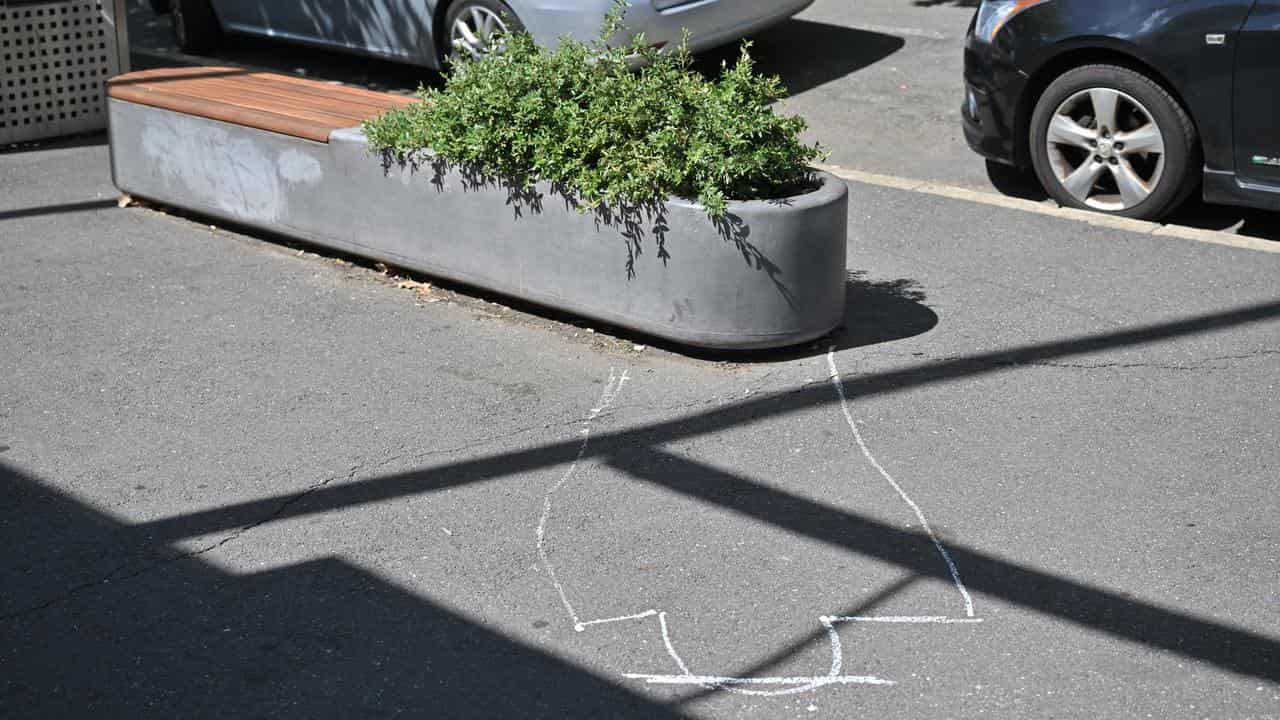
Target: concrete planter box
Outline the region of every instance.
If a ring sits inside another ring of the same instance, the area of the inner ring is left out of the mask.
[[[110,98],[108,105],[114,181],[123,192],[486,289],[690,345],[729,349],[780,347],[811,340],[833,330],[844,313],[847,189],[843,182],[823,173],[817,191],[785,200],[733,203],[726,223],[712,223],[695,203],[673,198],[663,204],[612,213],[581,213],[570,199],[545,183],[525,192],[433,163],[384,167],[370,153],[359,128],[337,130],[323,143]]]

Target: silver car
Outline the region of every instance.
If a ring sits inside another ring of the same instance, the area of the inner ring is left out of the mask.
[[[613,0],[344,0],[151,0],[159,11],[171,7],[176,38],[181,49],[190,52],[212,51],[222,31],[270,37],[439,68],[450,55],[479,52],[497,32],[525,28],[541,45],[552,46],[567,35],[585,41],[596,38]],[[662,45],[678,43],[685,28],[690,32],[690,48],[695,51],[726,43],[788,18],[810,5],[814,0],[627,0],[626,26],[629,33],[643,33],[651,44]]]

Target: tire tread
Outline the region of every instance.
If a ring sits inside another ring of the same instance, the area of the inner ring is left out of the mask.
[[[1031,153],[1036,172],[1045,188],[1059,203],[1096,212],[1106,212],[1085,205],[1056,187],[1056,181],[1044,167],[1042,127],[1045,113],[1053,111],[1062,100],[1052,100],[1063,88],[1075,85],[1081,77],[1096,78],[1117,77],[1143,88],[1153,94],[1172,112],[1176,125],[1172,130],[1178,135],[1174,138],[1166,137],[1166,142],[1182,142],[1180,150],[1185,165],[1173,191],[1164,195],[1156,205],[1147,207],[1148,200],[1129,210],[1106,213],[1121,216],[1157,219],[1165,215],[1183,202],[1199,183],[1199,170],[1202,164],[1198,134],[1193,120],[1181,103],[1163,85],[1147,75],[1125,66],[1108,63],[1092,63],[1074,68],[1063,73],[1047,86],[1034,109],[1031,124]],[[1114,89],[1133,94],[1123,86]],[[1152,197],[1162,190],[1157,187]],[[1101,81],[1095,80],[1087,84],[1094,84]],[[1166,171],[1169,164],[1166,156]]]

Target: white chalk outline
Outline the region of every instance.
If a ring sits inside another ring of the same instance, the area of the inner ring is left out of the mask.
[[[650,683],[699,685],[707,689],[717,689],[745,695],[773,697],[802,693],[828,685],[843,684],[894,685],[894,681],[872,676],[852,676],[840,674],[843,666],[843,650],[841,641],[830,618],[824,617],[818,619],[828,633],[832,656],[831,668],[826,676],[798,676],[745,678],[718,676],[697,675],[692,672],[676,650],[671,639],[665,611],[657,614],[666,651],[682,673],[677,675],[623,674],[628,678],[645,680]],[[737,687],[744,684],[774,685],[778,684],[799,685],[781,690],[756,690]]]
[[[790,694],[806,691],[825,685],[845,684],[892,685],[896,682],[872,676],[842,676],[831,678],[819,676],[790,676],[747,678],[720,676],[692,675],[668,675],[633,673],[624,673],[625,678],[643,680],[650,684],[689,685],[697,685],[719,689],[728,689],[733,686],[753,684],[762,685],[806,683],[803,687],[791,689],[783,693],[770,693],[771,695]]]
[[[825,619],[834,622],[884,623],[891,624],[958,624],[979,623],[983,622],[984,618],[954,618],[946,616],[830,616]]]
[[[592,422],[610,407],[629,378],[629,370],[624,370],[620,376],[612,368],[599,402],[583,419],[580,431],[582,439],[575,457],[560,478],[547,489],[536,533],[538,555],[576,632],[583,632],[588,626],[657,617],[665,649],[679,670],[679,674],[624,673],[623,677],[660,685],[696,685],[704,688],[756,696],[780,696],[796,694],[831,685],[853,685],[892,686],[895,681],[868,675],[842,675],[843,646],[835,625],[840,623],[919,624],[962,624],[981,623],[984,619],[974,617],[973,602],[961,579],[955,563],[918,506],[870,452],[854,420],[834,357],[835,346],[830,346],[827,355],[830,381],[838,394],[843,414],[863,455],[911,509],[931,540],[950,571],[954,585],[964,601],[966,617],[933,616],[822,616],[817,618],[828,633],[833,662],[827,675],[803,676],[770,676],[746,678],[693,673],[677,651],[671,637],[666,611],[651,609],[632,614],[584,621],[578,614],[557,575],[546,551],[546,526],[551,516],[553,497],[573,476],[588,447]],[[767,686],[789,685],[794,687],[776,690],[759,690],[741,686]]]
[[[552,497],[574,474],[587,449],[590,439],[591,423],[609,407],[629,378],[629,370],[624,369],[621,376],[616,375],[614,368],[610,368],[609,378],[598,402],[582,420],[580,431],[582,438],[575,457],[561,477],[545,492],[542,512],[536,529],[537,551],[544,567],[564,607],[572,621],[575,631],[582,632],[587,626],[642,618],[656,614],[657,610],[647,610],[636,614],[583,622],[575,610],[548,557],[545,547],[545,528],[552,511]]]
[[[949,570],[956,588],[963,599],[966,617],[974,618],[974,608],[972,600],[960,577],[958,569],[949,553],[928,522],[919,506],[911,499],[898,483],[884,468],[869,450],[859,430],[851,412],[842,380],[834,359],[835,345],[828,347],[827,362],[830,373],[829,379],[838,394],[843,414],[863,455],[911,509],[933,543]]]
[[[575,630],[581,632],[588,626],[600,624],[604,624],[643,618],[657,615],[658,611],[651,609],[636,614],[579,622],[575,623]]]

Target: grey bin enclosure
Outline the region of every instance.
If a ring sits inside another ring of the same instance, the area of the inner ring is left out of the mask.
[[[745,349],[788,346],[823,336],[839,324],[844,312],[848,189],[843,182],[823,173],[817,191],[784,200],[732,203],[729,223],[713,224],[698,205],[678,198],[621,218],[575,210],[573,202],[544,183],[527,192],[433,165],[428,157],[415,166],[384,165],[369,149],[359,128],[334,130],[327,144],[114,99],[109,100],[112,165],[116,186],[134,195],[475,286],[682,343],[710,348]]]
[[[106,125],[105,80],[129,69],[125,0],[65,0],[61,2],[31,2],[27,0],[0,0],[0,145],[104,129]]]

